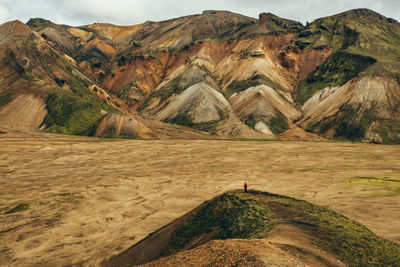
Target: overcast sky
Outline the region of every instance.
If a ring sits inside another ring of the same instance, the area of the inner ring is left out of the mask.
[[[142,23],[147,20],[158,21],[193,14],[198,14],[205,10],[215,9],[220,10],[226,10],[258,18],[258,14],[264,12],[270,12],[281,17],[303,22],[310,21],[320,17],[331,15],[355,8],[369,8],[383,15],[400,20],[400,0],[193,0],[87,0],[0,0],[0,24],[10,20],[18,19],[24,22],[33,17],[41,17],[60,24],[66,24],[76,26],[89,24],[97,22],[106,22],[119,25],[130,25]]]

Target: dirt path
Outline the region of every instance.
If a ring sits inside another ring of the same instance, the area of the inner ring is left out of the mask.
[[[181,140],[137,141],[58,136],[37,134],[32,136],[1,134],[0,142],[0,265],[15,265],[44,264],[59,265],[71,263],[95,264],[127,248],[150,233],[216,195],[228,190],[240,188],[245,178],[251,188],[291,196],[327,206],[364,224],[376,233],[386,238],[400,242],[400,183],[396,182],[400,176],[400,146],[392,146],[342,143],[288,142],[198,141]],[[29,204],[27,210],[9,214],[3,214],[21,203]],[[380,180],[364,179],[359,177],[376,177]],[[395,181],[383,181],[384,176]]]

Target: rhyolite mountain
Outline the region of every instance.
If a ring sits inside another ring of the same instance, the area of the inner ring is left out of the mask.
[[[135,26],[120,26],[99,23],[78,27],[59,25],[43,19],[30,19],[26,25],[18,21],[8,22],[0,26],[0,124],[3,129],[27,129],[70,134],[151,138],[161,137],[152,126],[154,121],[163,121],[165,125],[176,124],[217,135],[262,138],[287,137],[310,138],[320,136],[380,143],[400,143],[400,23],[367,9],[356,9],[332,16],[318,19],[306,25],[263,12],[257,19],[225,11],[206,11],[200,14],[159,22],[148,21]]]

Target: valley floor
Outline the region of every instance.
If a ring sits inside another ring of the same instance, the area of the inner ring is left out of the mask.
[[[225,191],[241,188],[245,179],[250,188],[290,196],[330,207],[348,217],[359,221],[380,236],[400,243],[400,150],[399,146],[329,142],[271,141],[181,140],[159,140],[153,141],[104,139],[44,134],[0,134],[0,265],[69,264],[98,264],[103,260],[126,249],[160,227],[181,216],[203,202]]]

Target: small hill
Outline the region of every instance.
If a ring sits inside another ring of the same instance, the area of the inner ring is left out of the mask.
[[[155,133],[150,129],[140,122],[136,120],[133,116],[126,116],[113,113],[115,114],[110,114],[104,117],[97,127],[96,131],[93,136],[108,137],[136,138],[149,139],[156,139],[160,138],[158,134]]]
[[[107,261],[103,262],[102,266],[131,266],[135,265],[154,266],[199,265],[204,266],[208,264],[217,265],[282,266],[393,266],[400,264],[400,245],[379,237],[364,226],[337,213],[327,208],[291,198],[257,191],[252,191],[246,194],[239,192],[232,192],[224,194],[204,203],[189,213],[151,234],[146,238],[120,254],[113,257]]]
[[[255,87],[251,87],[237,94],[232,95],[230,99],[236,114],[238,115],[245,124],[261,132],[268,133],[279,134],[284,132],[289,129],[290,124],[301,116],[300,112],[296,109],[291,96],[288,92],[275,90],[267,85],[260,85]]]
[[[205,83],[198,83],[188,88],[175,98],[161,111],[154,116],[158,119],[164,121],[191,126],[196,124],[217,122],[224,119],[225,114],[229,109],[229,104],[223,96],[223,95]]]
[[[231,105],[224,97],[222,94],[204,82],[200,82],[191,86],[174,98],[172,100],[167,106],[153,116],[158,120],[164,121],[170,123],[188,126],[200,130],[216,134],[235,136],[254,137],[271,137],[273,134],[265,135],[254,133],[239,121],[233,112]]]

